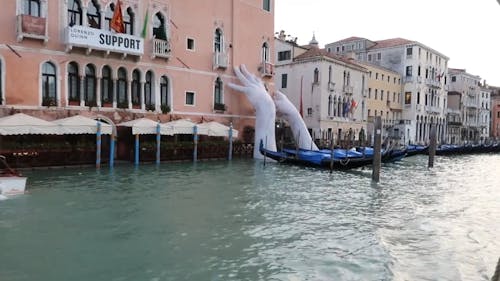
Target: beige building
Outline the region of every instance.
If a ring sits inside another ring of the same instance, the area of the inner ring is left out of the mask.
[[[393,139],[404,141],[404,136],[395,125],[399,124],[402,119],[402,91],[401,76],[399,73],[365,62],[358,62],[357,63],[365,67],[368,71],[366,100],[367,108],[367,114],[369,123],[376,116],[381,116],[383,127],[385,130],[385,137],[390,137]]]
[[[259,75],[272,86],[273,69],[274,5],[273,0],[215,0],[211,1],[177,0],[121,0],[125,33],[117,33],[109,27],[118,2],[114,0],[11,0],[3,1],[0,13],[0,24],[3,28],[0,37],[0,117],[18,111],[50,120],[77,114],[103,118],[112,124],[142,117],[165,121],[170,119],[189,118],[196,122],[203,120],[219,121],[226,124],[232,123],[237,130],[254,124],[254,110],[243,94],[234,92],[226,86],[229,81],[236,81],[233,70],[234,65],[246,64],[250,71]]]

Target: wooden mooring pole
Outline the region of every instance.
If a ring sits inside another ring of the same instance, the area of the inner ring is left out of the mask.
[[[436,146],[437,142],[436,137],[436,125],[431,123],[430,138],[429,152],[428,167],[430,168],[434,167],[434,161],[436,150]]]
[[[373,163],[372,180],[376,182],[379,182],[380,177],[381,157],[381,126],[382,124],[380,115],[374,118],[374,150]]]
[[[491,279],[491,281],[500,281],[500,258],[499,258],[494,274]]]

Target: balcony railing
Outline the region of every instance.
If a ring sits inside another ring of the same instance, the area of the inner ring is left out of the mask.
[[[152,58],[158,57],[167,59],[170,58],[171,54],[170,42],[168,40],[158,39],[152,39],[153,47]]]
[[[46,18],[39,17],[35,17],[30,15],[25,15],[21,14],[17,16],[17,38],[18,42],[22,41],[24,37],[25,38],[29,38],[43,40],[45,44],[48,42],[47,23]]]
[[[429,86],[436,88],[441,88],[441,82],[433,79],[426,79],[426,84]]]
[[[259,73],[260,72],[262,76],[267,77],[272,77],[274,74],[274,65],[268,62],[262,62],[258,69]]]
[[[225,111],[226,109],[226,105],[222,103],[215,103],[214,106],[214,110],[217,111]]]
[[[213,55],[213,69],[226,69],[228,66],[228,54],[223,52],[215,52]]]
[[[426,109],[427,113],[439,113],[437,114],[441,113],[441,108],[434,106],[426,106]]]
[[[348,85],[344,85],[343,88],[343,92],[346,94],[352,95],[353,93],[353,86]]]
[[[413,83],[415,80],[416,79],[412,76],[406,76],[404,77],[403,78],[403,83]]]

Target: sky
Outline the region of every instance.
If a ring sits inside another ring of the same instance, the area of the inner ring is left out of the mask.
[[[399,37],[419,42],[443,54],[449,58],[448,67],[464,69],[470,74],[479,76],[490,85],[500,86],[500,0],[346,0],[275,0],[275,33],[284,30],[287,35],[298,38],[297,43],[302,45],[308,43],[314,34],[321,47],[329,43],[353,36],[367,38],[373,41]]]

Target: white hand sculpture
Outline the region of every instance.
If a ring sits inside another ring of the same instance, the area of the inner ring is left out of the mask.
[[[263,159],[263,155],[259,152],[259,146],[261,141],[263,142],[265,148],[272,151],[276,151],[275,128],[276,109],[273,100],[265,88],[263,82],[254,75],[248,72],[244,64],[239,67],[235,67],[234,70],[242,85],[237,85],[233,83],[228,83],[229,87],[237,91],[244,93],[254,108],[256,112],[254,147],[254,158],[259,159]]]
[[[318,150],[318,148],[312,139],[307,129],[307,127],[300,114],[296,108],[283,93],[278,90],[274,96],[274,101],[276,106],[276,110],[279,117],[283,118],[287,121],[291,128],[294,138],[297,142],[299,148],[305,149]]]

